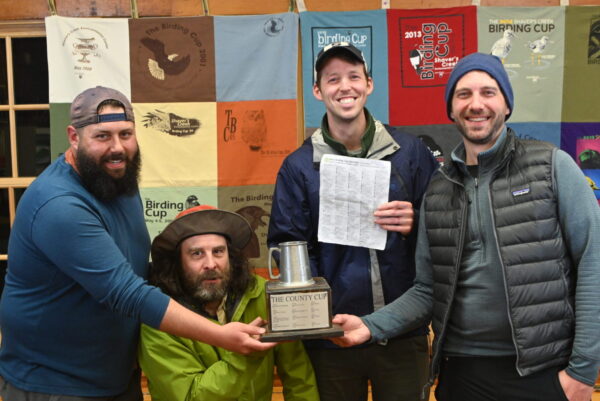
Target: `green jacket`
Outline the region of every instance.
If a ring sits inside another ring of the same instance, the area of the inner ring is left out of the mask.
[[[246,356],[200,342],[174,336],[142,324],[139,358],[142,369],[147,377],[149,388],[153,401],[190,401],[194,400],[219,401],[225,400],[252,401],[270,401],[272,396],[273,378],[275,365],[283,384],[285,401],[318,401],[319,397],[312,365],[300,341],[279,344],[271,350]],[[256,276],[256,283],[248,289],[236,308],[231,321],[248,323],[260,316],[266,319],[267,315],[264,278]]]

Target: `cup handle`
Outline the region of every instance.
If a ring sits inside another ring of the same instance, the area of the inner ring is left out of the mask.
[[[280,274],[274,275],[272,271],[272,253],[275,249],[276,250],[280,252],[280,249],[276,247],[271,247],[273,248],[269,248],[268,259],[268,267],[269,277],[272,279],[278,279],[280,278]]]

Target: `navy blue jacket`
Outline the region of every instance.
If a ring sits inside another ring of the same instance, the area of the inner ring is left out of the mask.
[[[318,242],[317,238],[319,215],[320,159],[325,154],[338,154],[324,142],[321,131],[317,130],[302,146],[286,158],[278,174],[273,200],[268,236],[268,243],[270,247],[286,241],[307,240],[313,277],[325,277],[332,290],[332,314],[345,313],[363,316],[393,301],[412,286],[415,275],[415,259],[416,229],[406,237],[394,232],[388,232],[386,246],[383,252],[365,248]],[[399,200],[411,202],[417,214],[430,178],[437,167],[437,163],[428,148],[417,138],[375,121],[376,125],[375,138],[365,158],[389,160],[392,166],[390,179],[389,200]],[[336,347],[330,341],[310,341],[307,347]],[[380,284],[371,279],[373,269],[377,269],[381,278]],[[405,335],[409,336],[426,333],[426,326]],[[419,225],[415,219],[414,228]]]

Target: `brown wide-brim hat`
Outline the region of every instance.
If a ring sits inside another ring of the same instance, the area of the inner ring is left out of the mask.
[[[230,245],[241,250],[246,246],[252,236],[252,228],[246,219],[237,213],[217,209],[211,206],[201,205],[183,211],[153,240],[151,250],[152,259],[154,268],[159,268],[165,263],[169,264],[179,255],[175,253],[180,243],[191,236],[207,234],[217,234],[226,237]]]

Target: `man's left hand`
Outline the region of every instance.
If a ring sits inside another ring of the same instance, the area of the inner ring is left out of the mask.
[[[559,371],[559,381],[566,396],[569,401],[590,401],[592,397],[593,387],[579,381],[573,378],[567,374],[565,370]]]
[[[401,201],[392,201],[380,205],[374,213],[375,219],[375,223],[379,224],[385,230],[398,232],[404,235],[408,235],[411,231],[413,227],[414,217],[414,211],[411,202]]]

